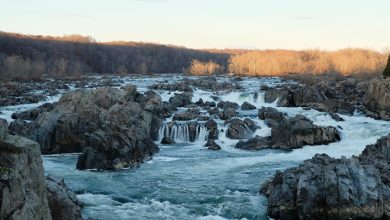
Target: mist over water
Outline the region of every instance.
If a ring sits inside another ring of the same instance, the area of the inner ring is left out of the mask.
[[[85,218],[100,219],[208,219],[268,219],[266,214],[267,204],[266,198],[259,194],[260,185],[278,170],[282,170],[297,165],[304,160],[309,159],[318,153],[325,153],[331,156],[339,158],[345,156],[359,155],[366,145],[375,143],[377,139],[389,133],[390,123],[366,117],[356,112],[353,116],[339,115],[346,121],[336,122],[327,113],[299,108],[277,108],[290,116],[302,114],[312,120],[316,125],[336,127],[341,132],[342,140],[328,145],[308,146],[288,152],[274,150],[246,151],[233,148],[238,141],[226,138],[227,127],[222,120],[216,120],[220,131],[219,139],[215,142],[221,146],[222,151],[211,151],[203,147],[207,134],[203,124],[198,125],[196,139],[193,143],[189,141],[188,125],[177,123],[171,131],[165,128],[171,119],[164,121],[159,133],[161,138],[168,135],[178,143],[171,145],[159,145],[160,151],[150,160],[145,162],[138,169],[129,169],[113,172],[104,172],[82,171],[76,170],[77,155],[61,155],[43,156],[46,174],[64,177],[68,186],[78,194],[78,198],[85,204],[83,214]],[[217,95],[221,100],[235,102],[240,105],[246,101],[260,108],[264,106],[275,106],[275,104],[266,104],[262,94],[259,89],[262,84],[273,86],[282,82],[277,78],[244,78],[239,82],[245,90],[238,92],[234,92]],[[125,78],[125,82],[137,85],[142,92],[147,91],[147,86],[156,82],[168,79],[172,82],[179,80],[180,76],[168,78],[162,76],[150,78]],[[272,132],[257,116],[257,110],[247,111],[238,110],[239,118],[251,118],[260,128],[252,135],[267,136]],[[213,101],[214,92],[194,89],[193,103],[201,98],[205,101]],[[157,91],[161,95],[163,100],[167,101],[175,92]],[[6,108],[12,113],[15,109]],[[218,80],[227,80],[225,77]]]

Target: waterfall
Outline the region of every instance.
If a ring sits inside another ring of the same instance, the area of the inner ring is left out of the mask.
[[[171,124],[172,122],[168,123],[163,123],[159,130],[159,141],[160,141],[165,137],[169,137],[178,143],[186,143],[200,141],[204,141],[206,137],[207,133],[206,129],[204,124],[191,122],[189,123],[175,123]]]

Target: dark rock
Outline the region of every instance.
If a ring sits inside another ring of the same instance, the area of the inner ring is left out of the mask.
[[[45,179],[46,185],[47,187],[48,201],[51,213],[53,219],[58,220],[82,220],[81,208],[82,204],[78,200],[76,196],[66,185],[63,178],[55,177],[51,176],[47,176]]]
[[[187,121],[196,119],[198,116],[198,115],[188,111],[184,111],[186,112],[179,112],[174,115],[173,120],[183,121]]]
[[[217,106],[218,108],[222,108],[223,110],[230,109],[230,108],[236,110],[240,108],[240,107],[237,103],[226,101],[220,101]]]
[[[210,108],[212,109],[208,110],[208,113],[211,115],[219,115],[219,109],[217,108]]]
[[[48,112],[52,110],[54,108],[55,104],[50,103],[46,103],[41,106],[37,108],[18,113],[13,113],[11,117],[14,119],[29,120],[35,120],[41,112]]]
[[[218,139],[219,132],[217,123],[213,120],[211,119],[207,121],[205,125],[206,129],[209,133],[208,134],[208,139],[214,140]]]
[[[367,90],[364,99],[365,113],[372,117],[381,119],[390,120],[390,79],[375,79],[369,82]]]
[[[338,115],[339,114],[333,113],[329,113],[329,114],[333,120],[337,121],[338,122],[343,121],[345,120]]]
[[[340,135],[336,128],[330,127],[322,127],[314,125],[313,122],[302,115],[297,115],[291,118],[284,116],[283,114],[272,108],[264,108],[259,110],[259,118],[266,121],[264,122],[271,127],[271,137],[258,137],[251,139],[246,142],[242,141],[236,145],[236,148],[257,150],[267,148],[289,150],[301,147],[305,145],[315,145],[328,144],[340,140]]]
[[[164,137],[161,141],[161,144],[168,145],[176,143],[175,142],[172,138],[168,137]]]
[[[105,88],[93,90],[82,90],[63,95],[52,111],[39,114],[38,118],[27,126],[25,130],[12,132],[18,132],[39,142],[43,153],[66,153],[83,152],[77,164],[77,169],[117,169],[136,166],[154,153],[158,151],[158,147],[153,142],[157,137],[161,122],[163,109],[162,104],[155,94],[149,93],[145,95],[136,92],[135,86],[128,85],[122,89],[111,89]]]
[[[205,106],[212,107],[216,107],[216,103],[214,102],[207,101],[203,104],[205,104]]]
[[[180,94],[178,93],[177,93],[172,97],[169,99],[169,103],[175,108],[181,107],[185,107],[187,105],[191,104],[192,97],[192,93],[187,93],[185,92]]]
[[[255,106],[247,102],[244,102],[241,106],[241,110],[254,110],[257,108]]]
[[[208,147],[209,150],[215,150],[213,151],[220,150],[221,150],[221,148],[216,142],[215,144],[215,140],[211,139],[208,139],[207,143],[206,143],[205,147]]]
[[[177,83],[173,84],[163,83],[158,83],[160,84],[155,84],[151,86],[149,86],[149,89],[160,90],[175,91],[192,92],[194,91],[192,89],[188,84],[184,83]]]
[[[232,118],[235,117],[236,117],[237,113],[235,109],[233,108],[228,108],[224,110],[219,113],[219,117],[223,120],[227,120]]]
[[[273,179],[264,183],[261,188],[261,192],[267,196],[269,205],[268,210],[268,215],[273,218],[278,219],[388,219],[390,216],[390,196],[389,192],[390,188],[390,136],[386,136],[378,140],[376,144],[366,146],[362,154],[358,157],[335,159],[323,154],[306,161],[297,167],[288,169],[283,172],[277,171]]]
[[[25,219],[48,220],[52,219],[47,199],[46,185],[44,179],[44,171],[39,147],[38,143],[32,141],[26,138],[18,136],[14,136],[7,134],[7,122],[0,118],[0,199],[0,219]]]
[[[229,129],[228,127],[226,135],[228,138],[235,139],[247,139],[253,136],[253,130],[248,127],[248,124],[243,121],[239,119],[232,119],[230,122]],[[252,127],[254,126],[254,122],[252,120],[248,121]]]

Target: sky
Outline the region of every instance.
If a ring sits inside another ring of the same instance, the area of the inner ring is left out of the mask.
[[[93,36],[97,41],[113,41],[117,40],[150,42],[154,43],[179,45],[191,48],[213,48],[274,49],[321,49],[332,50],[349,47],[358,47],[382,50],[390,47],[390,0],[0,0],[0,31],[29,34],[61,36],[67,34],[77,34]]]

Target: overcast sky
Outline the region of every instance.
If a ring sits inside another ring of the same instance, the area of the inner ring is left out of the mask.
[[[80,34],[93,36],[97,41],[111,41],[115,40],[138,41],[180,45],[193,48],[234,48],[257,49],[275,48],[294,49],[335,49],[349,47],[358,47],[371,48],[379,50],[390,47],[390,0],[7,0],[0,0],[0,31],[48,35]]]

